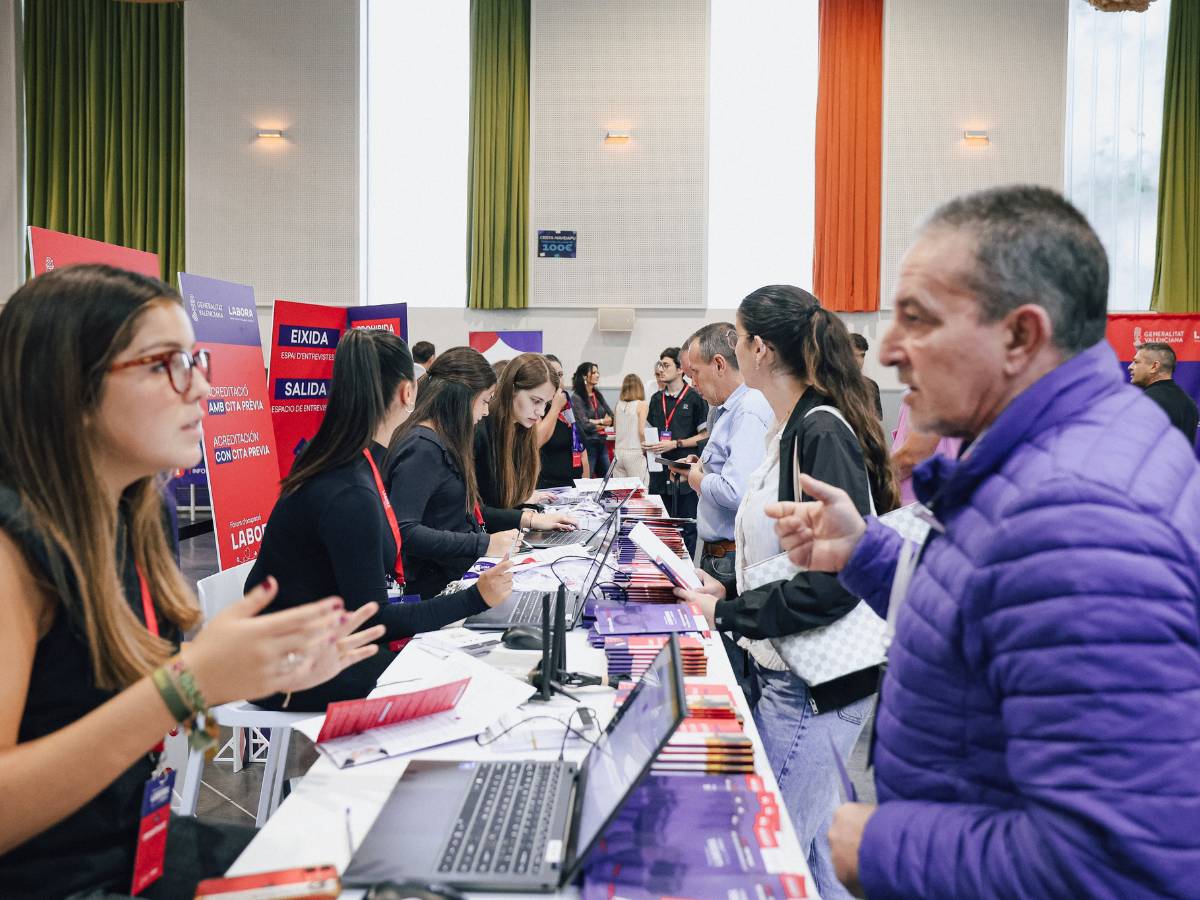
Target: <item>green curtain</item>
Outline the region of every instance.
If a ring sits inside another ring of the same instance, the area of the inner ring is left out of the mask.
[[[1156,311],[1177,313],[1200,312],[1200,0],[1175,0],[1171,4],[1166,69],[1155,272],[1151,306]]]
[[[518,309],[527,307],[528,289],[529,71],[530,0],[471,0],[471,64],[470,85],[467,262],[468,272],[468,307],[482,309]]]
[[[145,4],[96,0],[24,0],[24,38],[28,224],[158,253],[164,280],[172,284],[184,263],[183,22],[181,4]]]

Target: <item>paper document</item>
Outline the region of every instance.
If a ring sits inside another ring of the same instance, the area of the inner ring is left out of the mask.
[[[702,583],[690,561],[681,559],[663,543],[644,523],[640,522],[630,530],[629,538],[676,586],[698,591],[702,587]]]
[[[535,692],[530,684],[504,674],[488,664],[463,653],[452,652],[441,658],[430,656],[418,679],[380,687],[370,697],[410,692],[467,678],[470,682],[454,708],[420,718],[322,742],[316,745],[339,768],[364,764],[475,736],[484,730],[500,716],[515,710]],[[324,714],[300,721],[294,727],[315,743],[326,718]],[[415,647],[407,652],[422,652]]]

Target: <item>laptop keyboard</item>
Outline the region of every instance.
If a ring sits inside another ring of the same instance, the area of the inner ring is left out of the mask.
[[[524,624],[542,624],[542,602],[543,592],[533,591],[524,591],[518,593],[519,600],[512,609],[510,617],[510,622]]]
[[[559,546],[568,545],[581,542],[582,535],[576,531],[555,531],[538,539],[538,543],[543,546]]]
[[[548,762],[499,762],[479,764],[439,863],[438,873],[540,874],[545,863],[547,845],[563,766]]]

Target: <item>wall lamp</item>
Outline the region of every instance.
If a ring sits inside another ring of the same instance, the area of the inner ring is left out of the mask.
[[[284,132],[279,129],[260,129],[256,131],[256,137],[260,139],[284,139]]]
[[[604,144],[624,144],[630,142],[632,134],[628,131],[609,131],[605,133]]]
[[[990,145],[989,133],[985,130],[967,130],[963,132],[964,141],[969,147],[978,148],[986,147]]]

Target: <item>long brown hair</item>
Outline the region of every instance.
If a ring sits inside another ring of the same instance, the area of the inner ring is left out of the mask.
[[[622,401],[640,401],[645,399],[645,391],[644,384],[638,375],[634,373],[629,373],[624,376],[619,399]]]
[[[419,382],[416,406],[409,418],[396,430],[389,447],[389,460],[393,457],[399,444],[412,429],[428,421],[445,444],[460,471],[465,484],[467,514],[471,514],[479,498],[474,461],[474,426],[472,406],[476,396],[496,384],[496,377],[492,368],[478,351],[462,346],[452,348],[439,355]]]
[[[402,339],[388,331],[361,329],[351,329],[340,338],[334,359],[333,374],[328,403],[319,430],[301,452],[287,477],[281,481],[281,491],[286,494],[295,490],[312,477],[360,458],[362,451],[370,445],[374,434],[384,419],[402,381],[413,381],[414,372],[412,355]]]
[[[880,421],[874,416],[874,404],[864,377],[855,359],[849,333],[840,319],[820,305],[820,301],[808,292],[790,285],[772,285],[758,289],[743,299],[738,310],[743,326],[750,335],[759,337],[774,348],[778,358],[793,376],[812,385],[815,390],[828,397],[846,419],[857,437],[867,470],[876,510],[881,514],[899,506],[899,489]]]
[[[513,509],[525,502],[535,490],[540,470],[540,456],[535,428],[525,428],[515,421],[513,405],[516,392],[532,390],[548,382],[556,392],[560,384],[557,374],[542,355],[535,353],[525,353],[511,359],[498,383],[497,394],[488,418],[493,420],[489,430],[496,440],[492,455],[495,466],[500,506]]]
[[[174,652],[171,643],[150,633],[137,619],[126,598],[122,582],[124,544],[117,546],[119,512],[105,495],[93,473],[92,436],[86,423],[101,403],[106,371],[113,358],[129,346],[144,312],[159,304],[182,303],[177,293],[159,280],[106,266],[88,265],[58,269],[29,281],[13,294],[0,315],[0,480],[18,493],[34,534],[49,547],[53,570],[48,574],[62,610],[86,637],[97,686],[111,691],[130,685],[160,665]],[[127,487],[120,499],[134,560],[145,575],[159,613],[182,629],[192,628],[201,618],[194,596],[176,566],[165,529],[159,479],[146,476]],[[36,573],[42,568],[28,558],[29,567]]]

